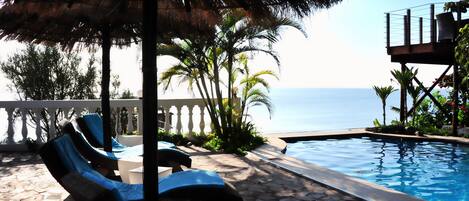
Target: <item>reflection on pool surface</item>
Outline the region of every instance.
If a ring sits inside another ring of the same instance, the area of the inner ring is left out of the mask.
[[[358,177],[426,200],[469,201],[469,146],[439,142],[420,142],[370,138],[364,137],[360,138],[340,139],[302,141],[294,143],[289,143],[286,154],[348,175]]]

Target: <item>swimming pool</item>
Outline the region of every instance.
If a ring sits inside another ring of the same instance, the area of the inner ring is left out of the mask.
[[[286,154],[290,156],[352,176],[357,177],[430,201],[438,200],[455,201],[469,201],[469,146],[439,142],[425,142],[407,141],[362,137],[360,138],[338,139],[299,141],[294,143],[288,143]]]

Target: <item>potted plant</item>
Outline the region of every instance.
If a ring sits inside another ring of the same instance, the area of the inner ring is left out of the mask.
[[[457,34],[457,30],[456,23],[454,19],[453,12],[462,13],[466,13],[469,6],[469,0],[460,0],[462,1],[454,2],[448,2],[444,4],[444,9],[445,13],[441,13],[437,15],[436,16],[438,27],[438,40],[439,42],[446,41],[452,41],[456,38]]]

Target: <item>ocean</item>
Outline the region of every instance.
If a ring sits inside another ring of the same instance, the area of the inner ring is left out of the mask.
[[[343,88],[333,88],[329,89],[323,88],[273,88],[270,93],[274,108],[271,118],[266,108],[262,106],[253,107],[249,109],[250,120],[254,122],[259,131],[265,134],[285,132],[313,131],[330,130],[340,130],[352,128],[361,128],[373,126],[373,120],[376,118],[382,121],[382,108],[380,99],[376,96],[373,89]],[[389,96],[387,103],[387,123],[398,118],[398,113],[389,110],[391,106],[399,106],[399,92],[397,91]],[[6,136],[7,124],[6,113],[4,109],[0,109],[0,140]],[[12,96],[2,100],[14,100]],[[198,122],[198,115],[195,116],[194,122]],[[7,97],[8,93],[4,92],[3,97]],[[34,135],[34,130],[31,130],[30,135]],[[187,132],[187,128],[183,128],[183,132]],[[187,122],[184,116],[183,117],[183,122]],[[14,135],[18,138],[22,135]],[[17,127],[21,126],[19,121]],[[195,110],[193,114],[198,114]],[[197,132],[197,125],[195,129]]]
[[[303,131],[338,130],[353,128],[361,128],[373,126],[373,121],[376,117],[382,123],[382,106],[381,101],[372,88],[302,88],[288,89],[284,89],[272,89],[270,95],[274,107],[274,111],[270,119],[267,109],[261,106],[250,109],[252,118],[260,131],[264,133],[294,132]],[[399,91],[396,91],[388,97],[386,109],[387,123],[399,118],[399,114],[390,110],[391,106],[399,107]]]

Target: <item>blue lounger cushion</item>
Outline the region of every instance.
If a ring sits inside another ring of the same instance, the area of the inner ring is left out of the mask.
[[[99,143],[102,147],[104,144],[103,131],[103,127],[102,120],[99,114],[95,113],[92,113],[84,115],[83,114],[82,118],[86,124],[91,134],[95,141]],[[127,151],[125,150],[130,148],[120,143],[112,137],[112,148],[114,152],[118,152]],[[176,147],[173,143],[162,141],[158,141],[158,148],[161,149],[159,148],[165,149],[176,148]],[[140,147],[136,149],[142,149],[142,147]],[[142,145],[138,145],[136,146],[140,146]]]
[[[69,173],[73,172],[77,173],[91,181],[113,192],[118,200],[129,200],[134,201],[139,200],[143,200],[143,185],[139,184],[128,184],[106,178],[99,173],[95,171],[79,153],[72,141],[69,135],[64,135],[52,141],[53,144],[58,153],[58,156]],[[167,194],[173,191],[188,189],[200,188],[221,189],[225,188],[224,182],[218,174],[214,172],[198,170],[188,170],[190,171],[185,171],[174,173],[164,178],[159,180],[158,184],[159,188],[159,195]]]
[[[200,187],[209,188],[218,188],[223,189],[225,184],[223,180],[217,173],[209,171],[195,170],[191,170],[189,171],[182,171],[174,173],[169,176],[159,180],[159,194],[161,195],[171,191],[186,188],[202,188]]]
[[[139,156],[143,156],[143,145],[139,145],[131,147],[128,147],[124,150],[120,152],[108,152],[94,147],[86,141],[84,135],[77,131],[76,135],[78,136],[76,137],[80,137],[82,142],[86,142],[86,147],[87,145],[88,149],[92,149],[95,151],[111,160],[118,160],[122,158],[129,157]],[[168,151],[166,152],[171,152],[175,154],[183,155],[186,157],[190,157],[189,155],[179,150],[171,148],[159,148],[158,151],[161,152]]]

